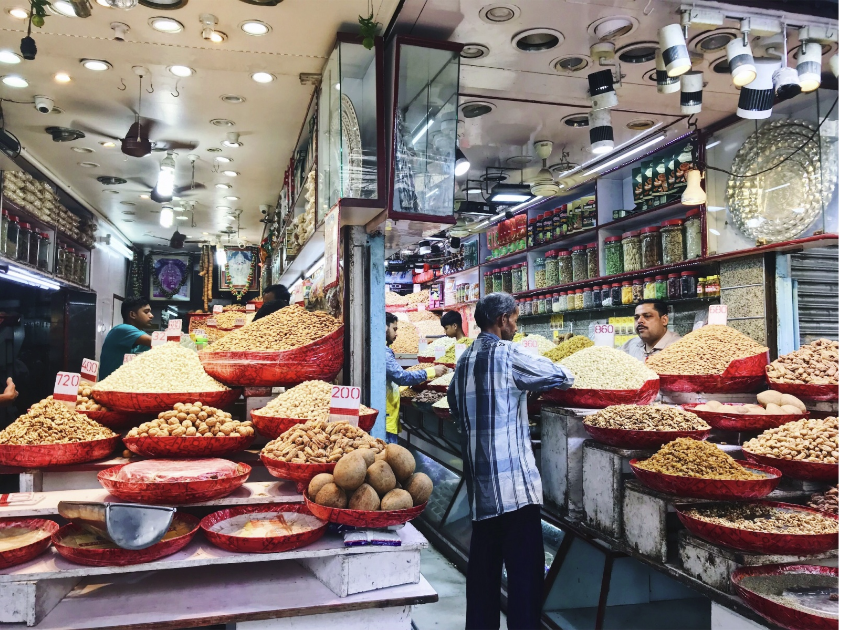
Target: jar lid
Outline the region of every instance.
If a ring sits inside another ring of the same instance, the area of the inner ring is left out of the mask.
[[[553,298],[557,298],[559,297],[559,293],[553,293]]]
[[[662,276],[657,276],[655,277],[655,281],[667,280],[665,275],[660,275]]]
[[[44,232],[42,234],[41,232],[41,237],[45,239],[49,239],[49,237],[48,233]]]
[[[568,250],[560,250],[562,251],[558,251],[558,256],[561,257],[570,256],[571,254],[572,253]]]
[[[658,232],[660,230],[658,226],[651,226],[645,228],[640,231],[641,234],[648,234]]]
[[[680,275],[681,277],[686,276],[695,276],[697,273],[693,271],[683,271],[685,272],[681,272]]]
[[[71,253],[75,253],[75,249],[71,247],[67,247],[67,252]]]
[[[612,243],[621,241],[621,237],[619,236],[612,236],[614,237],[609,237],[605,238],[605,243]]]
[[[529,222],[530,224],[535,223],[537,222],[537,218],[533,218],[529,220]]]
[[[566,296],[567,294],[567,292],[563,291],[559,293],[559,297],[562,296]]]
[[[588,249],[593,248],[597,248],[597,242],[593,242],[595,243],[590,243],[586,245],[587,250]]]
[[[578,294],[582,294],[583,293],[583,289],[579,289],[574,293]]]
[[[31,230],[31,226],[30,224],[26,222],[22,222],[21,224],[21,228],[25,230]]]
[[[599,285],[597,285],[592,288],[594,290],[592,291],[601,290],[601,286]]]
[[[640,231],[630,231],[622,234],[622,239],[636,237],[640,235]]]
[[[578,246],[574,246],[572,249],[573,252],[577,252],[582,251],[586,249],[586,246],[584,245],[580,245]]]
[[[639,285],[643,283],[643,280],[641,279],[636,279],[632,280],[632,282],[633,285]]]
[[[652,282],[655,279],[652,277],[647,277],[642,280],[646,283]]]
[[[691,217],[700,216],[700,210],[701,209],[698,208],[691,210],[685,215],[686,219],[688,219]]]
[[[624,281],[620,284],[623,286],[631,286],[631,281]]]
[[[661,227],[672,226],[682,226],[683,222],[683,220],[679,219],[673,219],[675,220],[670,220],[664,221],[661,223]]]
[[[544,254],[548,257],[555,257],[556,255],[556,251],[554,250],[549,250],[551,251],[548,251]]]
[[[88,259],[86,258],[88,257],[84,254],[80,254],[79,256],[84,260]]]
[[[681,274],[677,273],[673,273],[668,275],[668,278],[679,278]]]
[[[613,288],[619,288],[620,286],[620,284],[618,283],[614,283],[610,286]]]

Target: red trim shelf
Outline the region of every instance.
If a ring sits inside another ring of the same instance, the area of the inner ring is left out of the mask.
[[[479,301],[467,301],[469,302],[458,303],[430,309],[429,311],[441,311],[454,310],[474,305]]]
[[[687,212],[704,205],[686,205],[681,202],[680,197],[676,199],[644,211],[637,212],[615,220],[606,223],[598,226],[599,229],[615,228],[643,217],[676,207],[682,207],[681,210]]]
[[[434,282],[438,282],[442,281],[447,278],[465,274],[479,269],[484,264],[473,266],[456,272],[452,272],[444,275],[437,276],[425,281],[415,281],[413,276],[413,283],[417,283],[421,284]]]

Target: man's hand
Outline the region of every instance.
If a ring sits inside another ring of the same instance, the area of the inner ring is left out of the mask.
[[[434,369],[436,378],[442,376],[448,370],[447,367],[440,365],[435,365]]]
[[[6,386],[3,392],[0,396],[0,406],[5,406],[9,405],[17,398],[18,394],[14,383],[12,378],[7,378]]]

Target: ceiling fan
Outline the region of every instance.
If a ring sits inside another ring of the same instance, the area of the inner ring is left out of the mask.
[[[196,244],[203,243],[208,240],[187,240],[185,235],[181,233],[176,229],[172,236],[168,238],[154,235],[146,232],[146,236],[164,241],[168,241],[170,247],[175,249],[182,248],[186,244]]]
[[[561,188],[555,181],[552,171],[547,168],[547,160],[551,154],[554,142],[547,140],[542,141],[535,141],[534,145],[536,153],[542,160],[542,167],[532,183],[530,191],[535,196],[550,197],[557,196],[560,192]]]

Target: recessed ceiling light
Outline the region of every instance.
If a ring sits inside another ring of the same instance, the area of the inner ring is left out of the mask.
[[[109,69],[112,67],[110,63],[106,61],[102,60],[90,59],[82,59],[81,64],[86,68],[93,71],[104,71]]]
[[[71,77],[65,72],[59,72],[54,75],[54,80],[59,83],[68,83],[71,81]]]
[[[176,216],[175,219],[180,220],[185,220],[189,219],[188,216],[187,216],[182,213],[182,214]],[[187,237],[189,237],[188,235]]]
[[[99,144],[104,147],[108,148],[112,148],[116,146],[115,142],[109,141],[100,141]]]
[[[648,63],[654,61],[656,56],[659,44],[658,42],[649,42],[637,42],[629,44],[618,49],[616,53],[619,58],[622,62],[634,64]]]
[[[639,24],[637,19],[629,16],[615,15],[611,15],[599,19],[595,21],[588,26],[588,33],[600,41],[611,41],[635,31]]]
[[[231,120],[227,119],[213,119],[209,122],[215,126],[224,127],[231,127],[235,126],[235,122]]]
[[[229,189],[233,186],[227,183],[218,183],[214,186],[219,189]]]
[[[574,114],[566,117],[561,120],[566,125],[575,128],[585,127],[589,126],[589,119],[587,114]]]
[[[511,41],[513,46],[519,51],[529,53],[537,53],[550,50],[560,45],[565,39],[563,34],[557,30],[544,28],[538,28],[534,29],[529,29],[516,34]]]
[[[29,86],[28,82],[20,76],[14,75],[7,75],[2,78],[2,83],[10,87],[17,88],[24,88]]]
[[[245,102],[245,98],[237,95],[225,94],[227,95],[220,95],[220,99],[227,103],[236,104]]]
[[[225,211],[226,212],[231,210],[231,207],[227,206],[216,206],[216,210],[223,211]]]
[[[226,170],[222,172],[224,176],[233,177],[237,177],[239,174],[239,172],[230,170]]]
[[[462,49],[460,56],[465,59],[478,59],[486,57],[489,53],[489,49],[487,46],[480,44],[466,44]]]
[[[703,54],[704,53],[715,52],[724,50],[729,42],[736,38],[741,36],[740,32],[735,29],[716,29],[703,32],[690,40],[690,44],[692,49]]]
[[[132,206],[130,207],[136,206],[136,203],[128,201],[121,201],[120,204],[126,206]]]
[[[95,152],[93,151],[95,150],[86,147],[71,147],[72,150],[78,153],[84,153],[86,154]]]
[[[139,197],[142,199],[147,200],[145,199],[150,199],[150,195],[145,194],[141,194]]]
[[[462,104],[460,107],[461,113],[464,118],[476,118],[484,115],[492,111],[496,107],[493,103],[482,101],[473,101]]]
[[[15,53],[9,50],[0,50],[0,63],[11,64],[17,64],[21,62],[21,57]]]
[[[216,156],[214,161],[221,163],[229,163],[234,161],[230,158],[226,156]]]
[[[172,18],[160,16],[149,18],[148,23],[150,27],[159,32],[170,34],[179,33],[184,29],[183,24]]]
[[[30,13],[26,9],[20,8],[12,8],[7,10],[8,14],[13,18],[21,20],[28,19]]]
[[[730,74],[730,70],[729,63],[726,57],[722,57],[711,62],[710,67],[714,73],[719,74]]]
[[[121,214],[126,215],[132,216],[136,215],[136,212],[131,210],[125,210],[121,211]]]
[[[111,8],[111,6],[109,5],[107,0],[96,0],[97,4],[99,4],[99,5],[107,8]]]
[[[578,72],[587,68],[590,64],[591,60],[588,56],[582,55],[569,55],[553,60],[550,64],[550,68],[558,72]]]
[[[209,233],[207,232],[202,232],[202,235],[209,235]]]
[[[174,65],[169,67],[168,68],[169,72],[174,75],[178,77],[188,77],[194,74],[196,72],[191,68],[186,66],[180,65]]]
[[[652,128],[656,124],[654,120],[648,119],[634,119],[626,124],[627,128],[632,130],[639,131],[648,129]]]
[[[251,75],[251,77],[254,81],[260,83],[269,83],[275,80],[276,77],[273,74],[265,72],[256,72]]]
[[[240,29],[247,34],[253,36],[261,36],[271,32],[271,26],[261,21],[255,20],[248,20],[240,24]]]
[[[54,13],[62,16],[74,18],[77,17],[73,4],[72,4],[66,0],[54,0],[48,4],[50,8]]]
[[[236,201],[240,199],[238,196],[225,196],[224,199],[230,201]]]
[[[127,219],[123,219],[122,221],[126,223],[133,223],[134,221],[135,220]]]
[[[520,16],[520,8],[511,4],[498,4],[494,5],[488,5],[481,8],[479,14],[480,19],[491,24],[497,24],[507,22]]]

